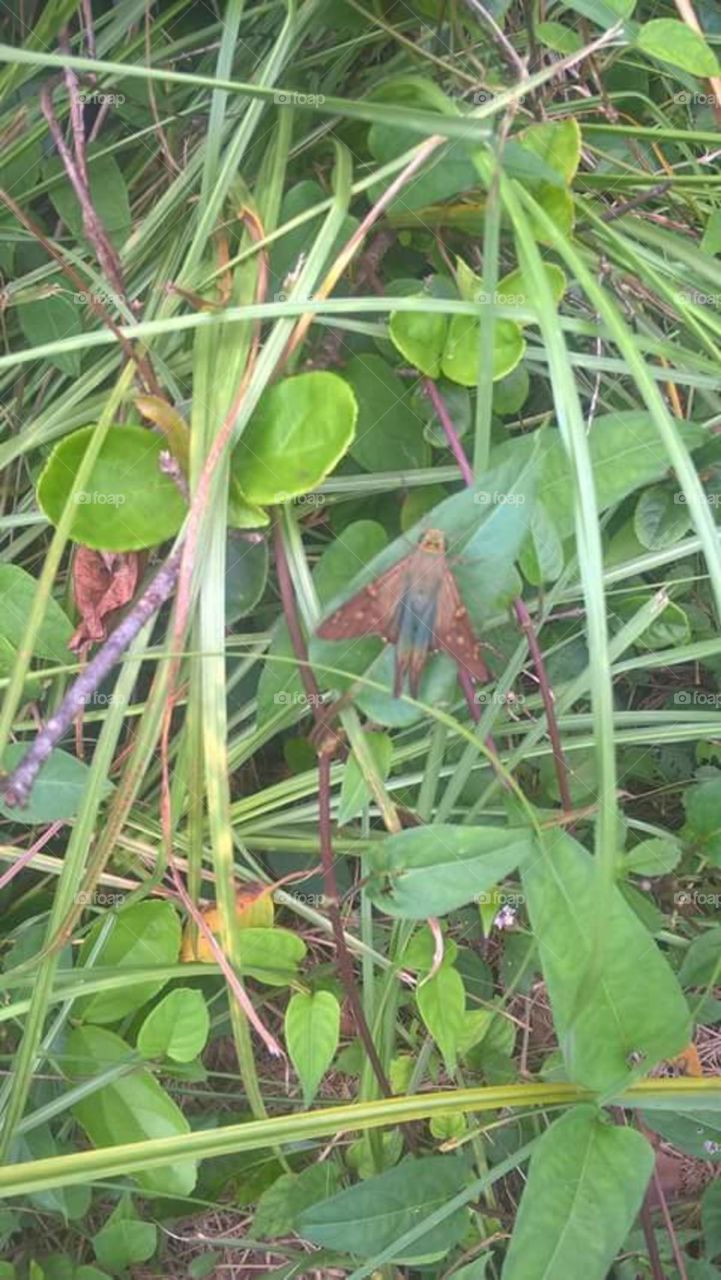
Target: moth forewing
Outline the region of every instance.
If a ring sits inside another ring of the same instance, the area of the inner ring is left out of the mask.
[[[399,696],[407,672],[411,696],[417,696],[420,677],[429,652],[445,651],[475,679],[488,680],[488,674],[466,610],[462,602],[445,554],[445,538],[440,530],[428,529],[416,548],[377,579],[362,589],[320,624],[316,632],[322,639],[339,640],[374,634],[397,646],[394,694]]]

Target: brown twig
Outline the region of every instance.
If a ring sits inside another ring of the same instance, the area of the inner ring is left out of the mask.
[[[38,772],[91,696],[117,663],[134,639],[172,593],[175,587],[180,567],[181,551],[177,550],[169,557],[127,615],[119,624],[67,691],[59,707],[46,723],[17,767],[0,784],[0,791],[7,806],[23,808],[27,803]]]

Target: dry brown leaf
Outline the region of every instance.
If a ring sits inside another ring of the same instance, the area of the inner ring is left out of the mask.
[[[80,616],[80,622],[69,643],[69,649],[84,656],[93,644],[104,642],[108,633],[108,625],[113,615],[132,600],[147,559],[146,553],[97,551],[80,544],[76,549],[73,561],[73,590],[76,607]]]

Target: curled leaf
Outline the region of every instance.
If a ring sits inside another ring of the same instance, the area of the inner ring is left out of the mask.
[[[73,561],[73,591],[75,603],[80,617],[80,622],[69,642],[69,648],[84,655],[91,646],[107,639],[109,620],[133,598],[147,558],[145,554],[133,552],[115,552],[97,551],[81,544],[76,549]]]

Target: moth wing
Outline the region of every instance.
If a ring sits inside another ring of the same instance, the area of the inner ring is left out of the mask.
[[[442,579],[431,647],[433,651],[444,651],[476,680],[486,682],[491,679],[482,654],[482,648],[473,630],[467,610],[460,597],[452,572],[446,564]]]
[[[399,633],[402,595],[407,556],[343,604],[317,627],[316,634],[322,639],[339,640],[368,635],[377,634],[387,643],[396,644]]]

